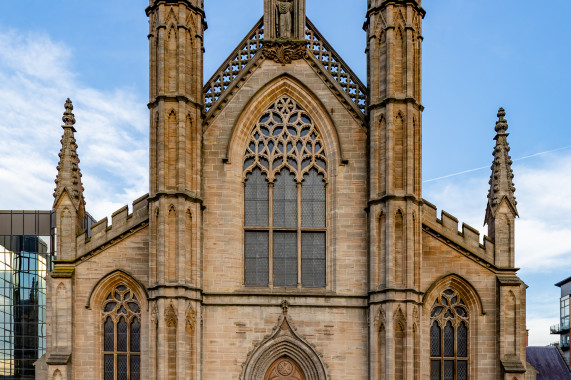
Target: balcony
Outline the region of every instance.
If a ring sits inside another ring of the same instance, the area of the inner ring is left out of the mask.
[[[565,323],[554,325],[550,327],[550,330],[551,334],[560,334],[566,332],[568,332],[570,329],[569,323],[567,320]]]
[[[565,343],[560,343],[560,345],[559,345],[561,349],[569,349],[570,345],[570,343],[568,342],[563,342]]]

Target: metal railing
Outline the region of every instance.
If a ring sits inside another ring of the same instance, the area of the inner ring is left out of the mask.
[[[559,334],[562,332],[569,331],[570,329],[569,321],[567,321],[561,324],[553,325],[550,328],[551,335],[552,334]]]

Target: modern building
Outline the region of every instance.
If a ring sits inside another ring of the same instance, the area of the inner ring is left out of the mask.
[[[571,293],[571,277],[554,284],[561,288],[560,309],[560,320],[559,324],[550,327],[551,334],[560,334],[560,341],[559,346],[564,353],[568,363],[570,359],[570,345],[569,336],[570,332],[569,315],[570,315],[569,300]]]
[[[86,215],[71,100],[66,101],[61,149],[54,200],[57,224],[58,258],[49,280],[47,352],[38,363],[43,379],[330,380],[443,380],[524,380],[526,369],[525,288],[514,265],[514,225],[517,214],[505,111],[498,110],[488,202],[481,215],[489,229],[486,237],[422,198],[422,21],[426,14],[419,0],[369,0],[366,15],[368,75],[364,85],[305,15],[305,0],[264,0],[264,14],[205,85],[203,81],[203,39],[206,23],[203,0],[150,0],[146,12],[149,18],[150,74],[150,192],[84,231]]]
[[[0,379],[35,379],[34,362],[46,352],[46,277],[51,268],[54,251],[55,214],[51,211],[0,211]]]

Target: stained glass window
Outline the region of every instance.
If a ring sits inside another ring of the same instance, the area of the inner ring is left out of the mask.
[[[311,119],[301,107],[289,97],[282,97],[272,104],[263,114],[251,132],[244,156],[244,183],[245,275],[245,286],[303,287],[326,287],[326,174],[327,166],[324,145],[320,134]]]
[[[431,312],[430,345],[431,364],[430,371],[431,375],[430,380],[468,380],[468,368],[469,364],[468,360],[469,344],[469,311],[458,293],[451,289],[446,289],[434,302]]]
[[[137,297],[124,285],[119,285],[112,290],[104,302],[102,308],[104,321],[103,326],[104,380],[140,380],[140,334],[141,329],[140,318],[140,306]]]

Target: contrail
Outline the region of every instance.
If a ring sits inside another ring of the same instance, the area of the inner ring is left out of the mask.
[[[435,181],[461,175],[489,168],[491,166],[487,165],[489,166],[485,166],[477,168],[467,170],[435,178],[423,181],[423,183],[433,182]],[[564,150],[571,148],[571,146],[568,146],[550,150],[536,153],[526,156],[515,159],[512,161],[519,161],[535,157],[542,155],[559,151]]]

